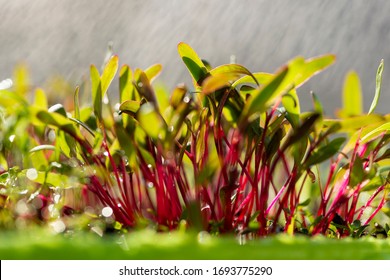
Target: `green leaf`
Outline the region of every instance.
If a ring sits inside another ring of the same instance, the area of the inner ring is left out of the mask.
[[[386,120],[385,119],[382,115],[370,114],[372,115],[364,115],[360,116],[350,117],[343,119],[325,119],[324,122],[324,126],[329,127],[334,126],[332,125],[338,124],[339,130],[344,131],[355,131],[360,129],[363,127],[377,123],[380,123]]]
[[[184,86],[177,86],[173,91],[171,95],[170,101],[170,105],[174,108],[175,108],[179,107],[182,103],[185,96],[187,92],[187,88],[183,85]]]
[[[357,73],[352,71],[347,74],[344,82],[343,93],[343,114],[347,116],[357,116],[361,114],[363,110],[362,101],[362,94],[360,81],[359,77]]]
[[[226,74],[230,76],[233,76],[238,77],[242,75],[244,75],[248,76],[252,78],[252,82],[255,82],[258,86],[259,84],[256,78],[248,69],[241,65],[237,64],[226,64],[217,67],[209,71],[211,72],[208,72],[212,75]]]
[[[195,51],[187,44],[181,41],[178,45],[178,52],[190,73],[196,82],[196,83],[200,85],[206,77],[208,73],[206,67]]]
[[[259,73],[254,73],[252,74],[253,76],[249,76],[249,75],[242,77],[234,82],[232,85],[233,88],[240,86],[252,83],[255,84],[256,80],[259,84],[264,84],[269,82],[272,78],[274,75],[274,74],[262,72],[257,72]],[[256,79],[254,81],[253,77]]]
[[[375,190],[379,187],[385,184],[385,180],[381,177],[383,176],[376,176],[370,180],[367,185],[366,185],[359,191],[361,192],[365,192]]]
[[[358,156],[357,155],[354,161],[350,175],[350,177],[349,186],[354,187],[363,182],[364,176],[365,178],[365,173],[363,165],[363,160]]]
[[[269,103],[273,98],[282,93],[280,90],[280,86],[286,76],[288,72],[288,67],[283,67],[269,82],[263,85],[257,90],[253,93],[249,100],[245,105],[242,117],[247,119],[251,117],[253,114],[257,113],[259,114],[264,112],[268,107]]]
[[[299,141],[306,142],[308,142],[306,140],[301,140],[307,137],[311,132],[316,122],[320,116],[318,113],[313,113],[304,119],[301,125],[295,129],[293,131],[283,145],[282,150],[284,150],[289,146]]]
[[[118,60],[119,62],[118,56],[114,55],[116,56],[112,56],[106,65],[101,76],[101,85],[102,96],[103,98],[107,91],[109,86],[114,78],[118,69]]]
[[[299,123],[300,107],[298,95],[297,96],[296,90],[291,90],[290,92],[282,96],[282,103],[288,114],[286,117],[295,128]]]
[[[137,118],[140,124],[143,129],[147,134],[149,136],[154,139],[165,136],[167,129],[165,122],[163,121],[161,117],[155,109],[150,103],[145,103],[147,104],[142,105],[138,111]]]
[[[74,97],[74,116],[76,119],[80,120],[80,112],[79,95],[79,89],[81,89],[77,86],[75,90]]]
[[[15,67],[15,69],[13,75],[14,76],[12,80],[13,82],[13,88],[16,94],[17,94],[21,97],[24,97],[27,93],[31,85],[30,78],[27,66],[24,64],[20,64]]]
[[[294,80],[295,86],[297,88],[304,84],[305,82],[315,75],[319,73],[334,63],[336,58],[334,55],[325,55],[317,57],[316,57],[306,60],[302,70],[297,70],[298,73]],[[289,63],[289,67],[292,66]]]
[[[382,59],[377,71],[376,78],[376,88],[375,95],[368,113],[369,114],[373,113],[378,103],[380,97],[381,89],[382,75],[384,67],[384,60]]]
[[[162,65],[160,64],[155,64],[151,66],[144,71],[147,77],[151,84],[153,82],[156,77],[158,77],[162,70]]]
[[[142,70],[138,69],[137,69],[135,74],[136,78],[136,82],[135,86],[140,95],[144,97],[150,103],[157,108],[157,102],[156,97],[154,91],[146,74]]]
[[[121,67],[119,74],[119,82],[120,98],[120,102],[122,103],[126,100],[134,99],[133,93],[134,89],[133,82],[132,84],[133,75],[132,71],[128,65],[125,65]]]
[[[345,141],[345,137],[342,137],[334,139],[332,141],[324,146],[320,147],[318,150],[313,152],[311,156],[307,159],[306,163],[307,167],[309,167],[313,165],[318,164],[330,158],[338,152]]]
[[[54,112],[50,113],[46,111],[39,111],[37,114],[37,118],[43,122],[45,124],[54,126],[61,129],[75,138],[82,140],[84,138],[80,132],[75,126],[73,122],[67,118],[59,114]]]
[[[220,73],[222,74],[217,74],[207,77],[202,84],[202,92],[205,94],[209,94],[214,92],[222,88],[226,87],[230,87],[230,82],[238,77],[234,74],[224,73]]]
[[[95,65],[91,65],[90,70],[91,83],[92,97],[94,112],[95,116],[100,120],[102,119],[102,91],[100,75],[98,70]]]
[[[370,132],[368,133],[361,139],[362,143],[365,143],[369,141],[382,133],[386,131],[386,134],[390,128],[390,122],[386,122],[388,123],[383,124],[378,127],[374,129]]]
[[[35,106],[41,109],[47,109],[48,107],[48,103],[46,95],[43,89],[39,88],[35,90],[35,94],[34,103]]]
[[[141,101],[127,100],[120,105],[119,109],[121,113],[125,113],[128,114],[133,115],[137,113],[141,105]]]
[[[38,175],[36,179],[32,180],[34,182],[38,183],[42,185],[44,184],[48,184],[56,187],[65,188],[70,187],[68,184],[68,180],[69,178],[65,175],[60,174],[51,172],[47,172],[39,171],[37,173]],[[26,174],[27,170],[25,170],[21,173]]]

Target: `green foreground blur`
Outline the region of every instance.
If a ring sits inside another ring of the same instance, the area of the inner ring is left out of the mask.
[[[155,259],[168,260],[177,259],[181,260],[252,259],[285,260],[294,259],[298,260],[343,259],[351,260],[362,259],[366,260],[377,259],[390,259],[390,240],[369,238],[335,240],[322,237],[309,238],[303,237],[293,237],[282,235],[251,241],[247,241],[242,244],[234,237],[213,237],[205,233],[196,234],[176,232],[172,233],[157,233],[148,230],[144,230],[120,236],[116,235],[101,237],[94,234],[75,234],[71,236],[53,235],[41,230],[25,232],[6,232],[0,233],[0,259],[51,260],[112,260],[129,259],[146,260]]]

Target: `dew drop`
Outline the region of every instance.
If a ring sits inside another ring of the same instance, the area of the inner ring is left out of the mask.
[[[35,168],[31,168],[27,170],[26,175],[28,179],[33,180],[37,179],[38,177],[38,173],[36,169]]]
[[[55,203],[58,203],[60,200],[61,196],[58,194],[56,194],[56,196],[55,194],[53,198]]]
[[[142,88],[143,87],[143,83],[141,82],[140,82],[136,85],[138,85],[138,87]]]
[[[9,135],[9,140],[12,144],[13,143],[15,139],[15,135],[11,135],[10,137]]]
[[[104,217],[110,217],[113,213],[113,211],[111,207],[104,207],[101,212]],[[119,208],[119,205],[118,206]]]
[[[0,90],[4,90],[9,88],[12,87],[13,83],[11,79],[7,78],[9,79],[6,79],[0,82]]]
[[[52,227],[53,231],[57,233],[61,233],[65,231],[66,227],[66,226],[63,221],[59,220],[53,222],[49,225]]]
[[[52,166],[57,168],[61,168],[62,166],[60,163],[56,162],[52,162],[51,164]]]
[[[210,242],[211,238],[209,233],[206,231],[202,231],[198,233],[197,238],[198,242],[202,244],[204,244]]]
[[[56,134],[54,130],[50,130],[50,132],[48,134],[48,139],[50,142],[54,142],[56,138]]]
[[[186,96],[185,96],[183,100],[184,103],[189,103],[190,101],[190,97]]]
[[[146,166],[150,169],[153,167],[151,166],[153,165],[149,164]]]
[[[148,188],[151,189],[155,186],[154,185],[152,182],[148,182],[147,185]]]
[[[103,155],[107,157],[109,154],[106,150],[103,154]]]

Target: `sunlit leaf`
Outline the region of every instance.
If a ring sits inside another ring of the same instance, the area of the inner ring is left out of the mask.
[[[300,107],[298,96],[295,90],[291,90],[290,92],[282,96],[282,103],[288,114],[286,117],[295,128],[299,123]]]
[[[139,109],[141,105],[141,101],[127,100],[120,105],[119,109],[121,113],[131,114],[132,115],[136,114]]]
[[[79,139],[83,139],[83,137],[80,132],[75,126],[73,122],[67,118],[57,113],[50,113],[46,111],[39,111],[37,114],[37,118],[46,124],[55,126],[55,127],[59,128],[68,133],[74,137]]]
[[[119,74],[119,83],[120,97],[120,101],[121,103],[127,100],[133,99],[133,93],[134,87],[132,81],[133,77],[133,73],[128,65],[125,65],[121,67]]]
[[[80,111],[79,96],[79,92],[80,88],[78,87],[76,87],[74,94],[74,117],[79,120],[80,120]]]
[[[190,73],[196,82],[196,83],[201,84],[202,82],[206,77],[208,72],[205,65],[193,49],[187,44],[181,41],[178,45],[178,52]]]
[[[264,84],[269,82],[272,78],[274,75],[270,73],[260,72],[256,73],[251,74],[254,76],[249,76],[249,75],[242,77],[234,82],[232,85],[232,87],[236,87],[241,86],[247,84],[256,84],[256,80],[259,84]],[[255,81],[253,78],[253,77],[256,79]]]
[[[311,156],[307,159],[306,164],[309,167],[313,165],[318,164],[330,158],[336,154],[338,152],[345,141],[345,138],[341,137],[339,138],[333,139],[332,141],[324,146],[321,147],[317,150],[313,152]]]
[[[102,91],[100,75],[98,70],[95,65],[91,65],[90,70],[91,84],[92,96],[93,106],[94,112],[96,117],[100,120],[102,119]]]
[[[209,94],[214,92],[218,90],[219,89],[230,86],[230,82],[236,78],[238,77],[234,74],[224,73],[226,74],[217,74],[207,77],[204,81],[202,85],[202,92],[205,94]]]
[[[147,77],[151,84],[157,77],[158,77],[162,70],[162,65],[160,64],[155,64],[149,67],[144,71]]]
[[[48,107],[48,103],[46,95],[43,89],[39,88],[35,90],[35,92],[34,105],[39,108],[43,109],[47,109]]]
[[[117,57],[116,55],[111,57],[105,66],[105,67],[101,76],[101,86],[102,96],[103,98],[107,91],[109,86],[114,78],[118,69],[118,55]]]
[[[382,59],[377,71],[376,78],[376,86],[375,95],[369,110],[368,114],[372,114],[374,111],[378,103],[380,97],[381,89],[382,75],[384,67],[384,60]]]
[[[363,137],[362,137],[361,141],[364,143],[369,141],[370,140],[374,138],[382,133],[387,133],[390,129],[390,122],[386,122],[388,123],[383,124],[376,128],[371,131]]]
[[[272,99],[278,95],[282,93],[279,89],[281,84],[286,76],[288,72],[288,67],[284,67],[266,84],[262,85],[259,89],[254,92],[249,100],[245,105],[244,109],[243,116],[247,118],[251,117],[255,113],[260,113],[264,112]]]
[[[156,98],[155,93],[146,74],[142,70],[138,69],[137,68],[135,75],[136,81],[135,86],[140,95],[143,97],[154,106],[157,108],[157,102]]]
[[[349,117],[344,119],[326,119],[324,120],[324,124],[326,127],[330,127],[335,124],[339,124],[339,130],[344,131],[355,131],[360,129],[363,127],[377,123],[379,123],[385,121],[385,118],[380,115],[373,114],[369,115],[365,115],[353,117]]]
[[[224,64],[213,69],[208,72],[212,75],[216,75],[225,74],[229,76],[235,77],[239,78],[237,77],[244,75],[248,76],[252,78],[252,82],[255,82],[258,86],[259,84],[256,78],[248,69],[241,65],[237,64]]]
[[[305,82],[315,75],[319,73],[331,65],[335,62],[336,58],[334,55],[324,55],[317,57],[311,58],[305,61],[305,64],[302,70],[299,71],[303,71],[297,75],[294,79],[295,87],[297,88],[304,84]]]
[[[31,84],[30,79],[29,72],[27,66],[24,64],[19,64],[15,67],[13,75],[14,76],[12,80],[13,82],[13,88],[16,93],[20,96],[25,96],[29,89]]]
[[[137,116],[137,118],[141,126],[144,130],[151,138],[156,139],[160,136],[164,136],[164,132],[165,134],[167,129],[166,125],[159,114],[157,113],[155,109],[151,104],[147,103],[143,105],[142,105],[138,111]]]
[[[344,82],[343,93],[343,114],[346,116],[356,116],[361,114],[363,110],[362,99],[362,94],[359,76],[356,72],[352,71],[347,74]]]

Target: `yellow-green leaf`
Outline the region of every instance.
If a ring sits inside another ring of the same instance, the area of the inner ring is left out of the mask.
[[[202,82],[206,77],[208,73],[206,67],[195,51],[187,44],[183,42],[182,42],[178,44],[178,52],[190,73],[196,82],[197,84],[201,84]]]
[[[156,77],[158,77],[162,70],[162,65],[160,64],[155,64],[151,66],[144,71],[147,77],[151,84],[153,82]]]
[[[348,116],[357,116],[361,114],[363,110],[362,99],[362,94],[360,80],[358,75],[355,71],[350,71],[347,75],[344,82],[343,93],[343,115]]]
[[[114,78],[118,69],[118,60],[119,62],[118,56],[112,56],[106,65],[101,76],[101,86],[102,96],[103,98],[107,91],[109,86]]]
[[[142,104],[138,101],[131,100],[127,100],[120,105],[119,109],[121,113],[124,113],[133,115],[137,113],[141,105]]]
[[[382,59],[377,71],[376,78],[376,89],[374,98],[370,107],[369,112],[368,114],[372,114],[374,111],[378,103],[380,97],[381,89],[382,75],[384,67],[384,60]]]

